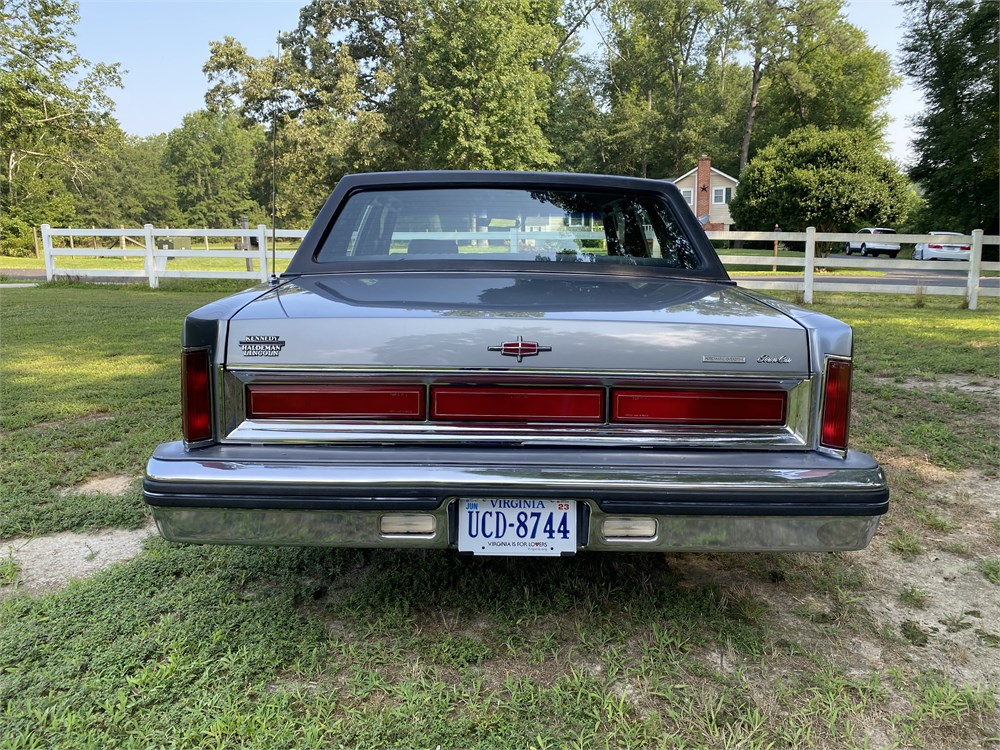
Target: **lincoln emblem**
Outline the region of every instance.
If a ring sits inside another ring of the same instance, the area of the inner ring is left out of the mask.
[[[503,342],[500,346],[489,346],[488,351],[495,352],[499,352],[504,356],[512,356],[517,357],[517,361],[521,362],[524,357],[535,356],[542,352],[547,352],[553,349],[548,346],[541,346],[536,342],[525,342],[520,335],[516,341]]]

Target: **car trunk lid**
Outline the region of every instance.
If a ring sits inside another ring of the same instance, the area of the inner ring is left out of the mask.
[[[678,375],[725,374],[806,377],[811,373],[806,330],[785,314],[741,290],[727,285],[658,277],[527,272],[483,273],[404,272],[315,275],[294,278],[242,308],[231,320],[226,353],[227,368],[331,369],[383,371],[414,370],[560,372],[628,372]]]

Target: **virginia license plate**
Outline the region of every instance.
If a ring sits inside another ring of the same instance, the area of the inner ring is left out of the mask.
[[[557,556],[566,552],[575,553],[577,547],[576,500],[548,500],[480,498],[463,498],[458,501],[458,550],[480,555],[515,556]]]

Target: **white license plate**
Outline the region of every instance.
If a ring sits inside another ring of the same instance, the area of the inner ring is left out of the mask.
[[[515,556],[556,556],[566,553],[575,553],[577,548],[576,500],[517,500],[490,498],[463,498],[458,501],[458,550],[479,555]]]

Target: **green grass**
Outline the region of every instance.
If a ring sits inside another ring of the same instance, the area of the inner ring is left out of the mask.
[[[1000,558],[980,560],[979,566],[980,570],[987,579],[992,583],[996,585],[1000,585]]]
[[[140,556],[54,593],[0,597],[0,748],[293,747],[861,748],[878,736],[902,745],[961,737],[970,748],[996,733],[996,693],[990,688],[957,683],[893,652],[897,643],[934,639],[916,623],[883,628],[884,666],[849,667],[834,654],[849,653],[858,633],[876,632],[863,600],[875,594],[870,576],[854,555],[584,555],[558,560],[469,559],[447,551],[424,552],[179,546],[153,538]],[[5,291],[2,298],[0,536],[145,523],[138,483],[123,497],[61,494],[97,474],[123,474],[138,479],[153,445],[179,434],[177,351],[183,314],[240,284],[177,282],[162,290],[61,284]],[[994,454],[985,395],[909,389],[899,379],[951,375],[997,377],[996,310],[964,312],[932,300],[919,311],[906,298],[880,297],[877,305],[824,299],[821,307],[858,325],[857,407],[861,415],[886,399],[900,402],[889,426],[863,418],[855,424],[854,441],[887,454],[982,469]],[[966,524],[960,508],[935,509],[932,487],[901,474],[886,534],[907,553],[921,545],[916,528],[942,533]],[[996,547],[988,555],[970,551],[984,577],[996,574]],[[928,596],[914,587],[898,597],[918,608]],[[777,603],[756,591],[765,583],[780,593]],[[18,575],[0,560],[0,585]],[[908,325],[891,327],[884,320],[906,318]],[[983,435],[965,424],[985,422]]]
[[[0,557],[0,586],[13,584],[16,580],[19,572],[19,567],[13,558],[13,551],[9,549],[6,557]]]
[[[901,591],[899,595],[900,601],[918,609],[924,609],[930,597],[928,593],[915,586],[906,586]]]

